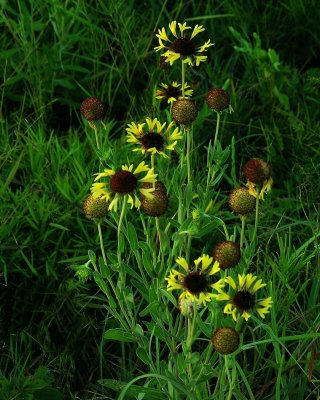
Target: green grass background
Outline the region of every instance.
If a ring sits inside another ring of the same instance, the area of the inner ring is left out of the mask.
[[[67,398],[92,399],[113,398],[115,392],[97,383],[100,378],[111,378],[126,382],[147,371],[133,351],[102,339],[104,330],[117,325],[104,306],[106,299],[94,282],[82,284],[77,281],[70,266],[87,260],[87,249],[99,250],[99,240],[94,224],[85,219],[80,207],[98,167],[92,130],[81,118],[78,107],[87,96],[98,96],[108,104],[103,153],[103,159],[125,160],[130,153],[124,139],[124,130],[128,122],[159,114],[159,105],[152,99],[158,83],[180,79],[177,65],[165,73],[158,66],[159,55],[153,51],[156,30],[174,20],[203,24],[206,29],[202,37],[211,38],[216,44],[208,50],[208,62],[187,72],[187,81],[193,83],[197,102],[202,107],[206,93],[211,87],[223,86],[229,91],[234,113],[222,117],[223,149],[235,139],[236,153],[233,164],[236,180],[243,181],[240,170],[248,158],[259,157],[271,162],[275,184],[267,202],[263,204],[259,237],[264,246],[257,255],[257,262],[264,266],[265,277],[274,283],[275,309],[271,323],[273,332],[283,336],[316,332],[320,328],[319,303],[320,103],[319,99],[320,77],[320,9],[317,1],[287,0],[281,2],[267,1],[131,1],[0,1],[1,40],[0,67],[1,84],[0,103],[0,180],[1,350],[0,367],[3,391],[12,392],[40,367],[47,367],[52,374],[50,384]],[[290,342],[275,358],[272,346],[266,345],[258,350],[246,373],[257,399],[293,399],[315,399],[319,394],[319,383],[307,381],[309,361],[316,341]],[[204,106],[200,112],[195,132],[193,164],[205,163],[204,145],[213,137],[215,118]],[[111,248],[116,249],[116,232],[108,227],[105,237]],[[220,187],[221,198],[227,198],[231,180],[224,179]],[[319,358],[314,365],[314,378],[320,379]],[[215,208],[218,214],[226,209],[222,201]],[[275,375],[276,363],[281,363],[283,369]],[[276,380],[282,380],[282,392],[277,387]],[[139,226],[139,217],[133,217],[133,221]]]

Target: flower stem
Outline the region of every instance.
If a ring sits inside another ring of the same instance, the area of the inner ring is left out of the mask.
[[[240,215],[241,221],[241,227],[240,244],[240,249],[242,249],[244,240],[244,236],[245,224],[245,220],[246,218],[243,214],[241,217]]]
[[[186,96],[185,95],[185,88],[184,90],[185,82],[185,64],[182,60],[181,63],[181,77],[182,87],[181,86],[182,93],[182,97]]]
[[[254,242],[256,238],[257,234],[258,225],[259,221],[259,190],[257,187],[256,194],[256,202],[255,219],[255,223],[253,237],[252,241]]]
[[[101,250],[103,258],[105,265],[106,267],[107,265],[107,261],[104,248],[102,233],[100,221],[99,223],[98,221],[97,225],[99,233],[99,237]]]
[[[188,183],[190,182],[191,178],[191,174],[190,157],[190,139],[191,141],[190,134],[190,128],[186,128],[188,129],[185,129],[186,134],[187,148],[187,155],[186,153],[187,161],[187,171]]]
[[[120,269],[121,263],[121,256],[120,241],[120,237],[122,224],[126,206],[127,201],[127,197],[125,194],[123,198],[122,208],[118,224],[117,236],[118,242],[118,249],[117,253],[118,257],[118,263]]]
[[[216,113],[217,115],[216,127],[214,141],[213,145],[213,149],[215,149],[218,136],[220,124],[220,113],[218,112]]]
[[[155,171],[155,154],[151,154],[151,166],[153,170],[154,173]],[[154,183],[153,181],[152,186],[155,190],[155,182]]]
[[[98,137],[98,133],[97,128],[95,124],[96,123],[92,123],[91,125],[95,133],[95,137],[96,141],[97,149],[100,150],[99,140]]]
[[[192,351],[192,346],[194,331],[195,326],[196,314],[197,311],[195,305],[193,307],[193,313],[192,317],[189,317],[187,321],[188,321],[188,327],[186,347],[187,347],[187,353],[186,356],[188,361],[191,357]],[[188,363],[187,369],[189,378],[193,377],[192,376],[192,367],[190,363]]]

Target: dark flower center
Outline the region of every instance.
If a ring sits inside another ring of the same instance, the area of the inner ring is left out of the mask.
[[[187,38],[178,38],[172,43],[171,48],[175,53],[178,53],[182,55],[183,56],[189,56],[195,54],[196,50],[195,46],[192,40]]]
[[[131,193],[137,186],[137,179],[135,175],[131,172],[129,171],[117,171],[112,177],[110,183],[111,190],[116,193]]]
[[[240,311],[245,311],[249,310],[253,308],[255,304],[254,296],[249,292],[245,290],[243,291],[236,292],[233,298],[233,303],[239,310]]]
[[[188,290],[191,294],[196,295],[206,291],[206,290],[208,286],[207,276],[203,275],[198,272],[192,272],[185,276],[183,284],[184,284],[184,288]]]
[[[161,151],[163,148],[164,143],[164,139],[161,135],[157,133],[149,132],[140,139],[140,141],[145,149],[155,148],[159,151]]]
[[[182,92],[180,88],[179,87],[169,86],[168,87],[165,93],[165,97],[168,99],[172,97],[177,99],[181,94]]]

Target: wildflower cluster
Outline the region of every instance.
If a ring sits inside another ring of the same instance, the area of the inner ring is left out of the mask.
[[[263,319],[270,311],[272,299],[262,294],[266,285],[256,274],[246,273],[247,261],[243,255],[245,222],[256,209],[253,240],[254,245],[258,223],[258,203],[270,189],[272,184],[271,169],[268,163],[259,159],[248,160],[243,170],[246,182],[230,191],[228,198],[229,207],[234,214],[239,215],[242,224],[240,243],[235,236],[230,239],[225,223],[225,240],[210,244],[210,251],[205,252],[195,259],[191,257],[191,240],[201,223],[202,214],[200,200],[191,213],[182,193],[179,198],[176,211],[169,207],[170,196],[167,189],[170,185],[170,155],[175,151],[180,157],[180,170],[184,172],[186,166],[187,174],[182,174],[181,194],[186,186],[183,180],[187,179],[188,186],[194,189],[191,162],[190,154],[193,150],[192,125],[198,116],[199,106],[192,98],[195,89],[185,82],[186,68],[197,67],[208,59],[207,52],[213,44],[210,39],[201,44],[197,43],[198,35],[206,29],[201,25],[192,26],[174,21],[169,24],[169,31],[164,28],[159,29],[156,35],[159,43],[155,48],[155,52],[162,52],[161,62],[171,67],[176,61],[181,60],[181,82],[161,83],[155,94],[155,98],[171,106],[168,122],[153,115],[142,120],[130,121],[125,129],[127,146],[131,150],[121,166],[116,167],[110,162],[105,169],[101,160],[99,172],[95,173],[90,195],[84,201],[83,208],[86,215],[98,224],[100,244],[105,267],[108,261],[105,253],[101,231],[101,220],[107,217],[109,210],[117,214],[119,202],[123,204],[120,216],[116,217],[118,238],[117,269],[119,273],[118,288],[125,290],[126,273],[122,261],[121,234],[127,205],[141,211],[148,219],[148,228],[142,218],[143,229],[147,238],[147,248],[134,238],[135,256],[144,276],[137,247],[146,250],[152,245],[150,225],[156,222],[153,256],[154,274],[161,278],[160,289],[166,283],[167,292],[179,292],[177,305],[181,313],[193,325],[188,330],[187,347],[190,351],[195,320],[201,316],[198,309],[214,305],[221,315],[226,314],[232,324],[247,321],[255,312]],[[209,142],[207,164],[208,172],[207,189],[214,185],[211,178],[214,160],[219,156],[217,148],[220,116],[223,111],[232,111],[229,93],[220,87],[212,87],[205,97],[206,105],[214,112],[217,119],[213,147]],[[230,354],[238,349],[240,342],[239,331],[229,326],[215,328],[212,337],[212,345],[217,352],[224,355]],[[81,113],[90,124],[104,119],[107,108],[98,98],[88,98],[81,104]],[[164,248],[170,247],[171,239],[167,233],[171,224],[180,228],[179,234],[188,234],[187,244],[173,238],[174,244],[166,267]],[[173,210],[170,221],[165,229],[161,230],[159,218]],[[196,202],[202,196],[200,184],[198,193],[192,193],[192,201]],[[184,217],[193,223],[181,229]],[[205,213],[210,213],[211,201],[206,209]],[[137,274],[130,266],[130,276]],[[119,292],[110,284],[117,297]],[[145,162],[146,158],[150,159],[151,167]],[[148,255],[141,258],[148,263]],[[92,125],[96,134],[98,126]],[[178,222],[173,220],[178,214]],[[160,165],[166,165],[161,171]],[[158,290],[157,297],[162,295]],[[164,168],[166,172],[161,177]],[[124,306],[122,313],[126,313]]]

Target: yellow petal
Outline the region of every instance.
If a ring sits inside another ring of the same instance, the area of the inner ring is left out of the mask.
[[[209,277],[211,275],[213,275],[219,271],[220,271],[220,266],[218,261],[215,261],[213,265],[209,274],[208,273]]]
[[[93,180],[95,181],[99,180],[101,177],[105,177],[114,175],[117,172],[111,169],[106,169],[101,173],[94,174],[97,175],[95,179]]]
[[[176,31],[176,23],[177,25],[176,21],[171,21],[173,22],[169,23],[169,28],[172,34],[177,38],[178,38]]]
[[[155,188],[140,188],[139,191],[147,198],[152,200],[154,197],[151,193],[155,191]]]
[[[229,277],[224,278],[224,281],[230,285],[235,291],[236,289],[236,284],[234,280],[231,276],[227,276]]]
[[[156,34],[156,37],[159,37],[157,38],[167,41],[171,42],[170,41],[167,36],[165,28],[163,26],[163,28],[158,30],[158,34]]]
[[[184,24],[178,23],[179,29],[181,33],[181,36],[184,37],[184,36],[183,32],[188,29],[192,29],[191,28],[189,25],[188,27],[186,22],[182,23]]]
[[[176,263],[180,265],[185,271],[189,272],[189,267],[187,262],[184,257],[179,257],[176,259]]]
[[[140,163],[134,171],[133,173],[136,174],[141,173],[139,172],[149,171],[149,167],[146,165],[144,161]]]
[[[194,28],[191,36],[190,39],[192,39],[198,34],[201,32],[205,31],[205,30],[202,25],[196,25]]]

